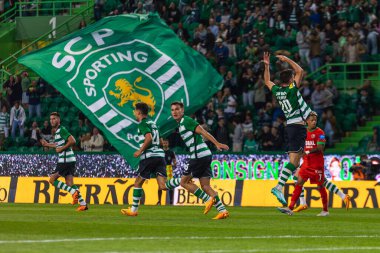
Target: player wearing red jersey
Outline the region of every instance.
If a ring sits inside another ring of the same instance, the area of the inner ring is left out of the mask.
[[[304,152],[303,163],[299,171],[297,183],[294,190],[289,207],[277,208],[280,212],[292,215],[294,207],[300,195],[303,190],[303,185],[306,181],[310,179],[310,183],[318,185],[318,189],[321,195],[323,206],[323,211],[317,216],[328,216],[329,214],[327,204],[328,206],[327,194],[326,190],[323,184],[325,180],[324,171],[324,160],[323,153],[325,141],[326,141],[324,133],[322,129],[316,127],[317,117],[316,112],[311,112],[307,119],[308,129]]]

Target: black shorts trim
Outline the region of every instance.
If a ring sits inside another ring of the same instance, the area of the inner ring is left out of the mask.
[[[57,173],[61,176],[63,177],[70,176],[68,175],[74,176],[76,169],[76,162],[70,162],[68,163],[57,163],[57,165],[55,170],[52,174]]]
[[[192,159],[189,161],[188,166],[185,170],[183,174],[185,176],[191,175],[192,177],[199,178],[210,178],[212,177],[211,164],[212,160],[212,156],[207,156],[202,158]]]
[[[307,130],[305,126],[306,125],[296,124],[290,124],[285,127],[285,135],[286,149],[286,153],[297,153],[303,150],[305,145],[305,141],[307,136]]]
[[[297,151],[286,151],[286,153],[289,153],[287,154],[292,153],[298,153],[302,151],[303,151],[304,148],[301,148]]]
[[[158,175],[159,175],[165,178],[167,177],[166,170],[166,163],[164,158],[162,157],[152,157],[145,159],[141,160],[139,164],[138,175],[139,176],[144,179],[150,179],[152,174],[157,176]]]

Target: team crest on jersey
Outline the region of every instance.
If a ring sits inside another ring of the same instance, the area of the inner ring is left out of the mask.
[[[315,138],[315,134],[311,134],[311,138]]]
[[[153,45],[147,42],[135,39],[131,41],[112,45],[88,52],[76,66],[75,74],[67,83],[77,97],[79,101],[87,107],[93,114],[115,137],[136,148],[134,137],[129,137],[130,133],[125,133],[121,130],[138,123],[133,114],[134,107],[136,103],[143,102],[149,106],[149,116],[156,124],[160,119],[166,99],[167,100],[174,97],[179,100],[182,99],[185,105],[189,105],[187,87],[182,71],[177,63],[171,58],[159,50]],[[167,120],[167,114],[166,116],[160,120]]]

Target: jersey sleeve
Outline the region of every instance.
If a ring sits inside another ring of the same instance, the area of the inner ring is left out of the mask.
[[[71,135],[65,127],[61,127],[60,133],[59,133],[62,138],[66,141]]]
[[[138,128],[141,134],[144,136],[148,133],[151,133],[152,132],[147,123],[145,122],[141,122],[138,126]]]
[[[273,85],[271,91],[274,96],[275,94],[278,90],[279,87],[277,85]]]
[[[190,131],[194,132],[196,128],[196,127],[200,124],[191,118],[190,117],[186,117],[184,123],[185,128]]]
[[[323,130],[319,130],[321,131],[318,131],[318,133],[316,137],[317,141],[317,145],[325,145],[326,141],[326,139],[325,134]]]

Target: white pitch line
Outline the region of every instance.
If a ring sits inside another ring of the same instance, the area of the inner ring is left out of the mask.
[[[281,235],[279,236],[238,236],[206,237],[197,236],[173,237],[120,237],[98,238],[73,238],[57,239],[35,240],[1,240],[0,244],[17,244],[40,243],[47,243],[70,242],[97,241],[115,241],[120,240],[124,241],[153,240],[205,240],[215,239],[234,240],[257,239],[288,239],[311,238],[372,238],[380,238],[380,235],[341,235],[318,236],[310,235]]]
[[[311,248],[307,247],[309,248],[302,248],[280,249],[257,249],[239,250],[233,249],[235,250],[215,250],[195,251],[191,251],[181,250],[181,253],[222,253],[235,252],[245,253],[268,252],[301,252],[332,251],[361,251],[376,250],[380,250],[380,247],[335,247],[327,248],[329,247],[319,248]],[[144,253],[174,253],[179,251],[170,251],[164,250],[166,251],[144,251]],[[103,253],[132,253],[132,252],[136,253],[136,251],[108,251]]]

